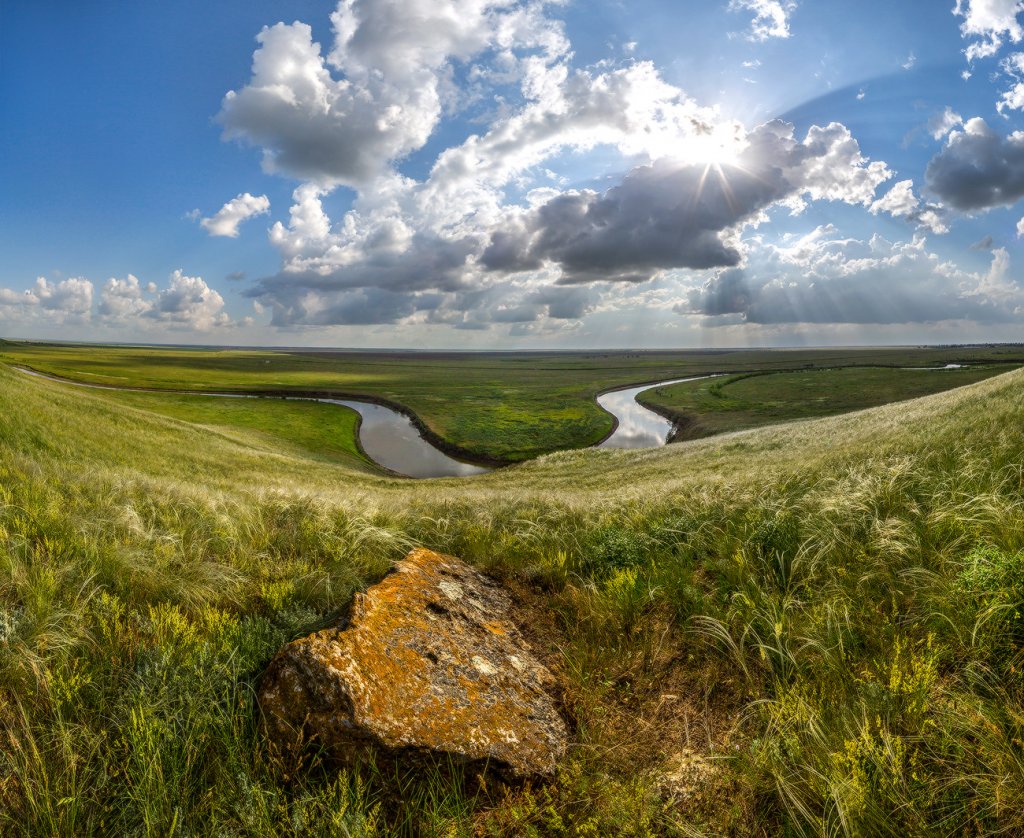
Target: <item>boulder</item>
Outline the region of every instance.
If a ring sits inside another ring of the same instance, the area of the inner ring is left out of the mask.
[[[296,755],[308,742],[349,763],[367,749],[403,759],[429,752],[469,763],[486,763],[510,780],[550,775],[567,747],[567,730],[550,695],[554,677],[535,657],[511,619],[512,600],[502,587],[457,559],[418,548],[397,564],[394,572],[356,598],[346,624],[318,632],[286,645],[273,659],[259,686],[259,700],[270,739],[284,752]]]

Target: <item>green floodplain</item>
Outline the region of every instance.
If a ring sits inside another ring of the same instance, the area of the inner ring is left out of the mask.
[[[0,350],[0,835],[558,835],[1011,835],[1024,833],[1024,373],[1024,348],[1011,346],[832,350],[442,355],[89,347],[9,342]],[[342,771],[311,753],[303,771],[284,776],[260,733],[253,686],[280,645],[324,626],[416,544],[460,556],[510,586],[532,645],[556,675],[572,734],[571,750],[553,782],[510,788],[481,784],[455,765],[405,773],[367,763]],[[379,475],[357,450],[355,414],[330,405],[91,390],[19,374],[13,364],[90,383],[174,390],[325,391],[382,398],[413,410],[437,436],[475,455],[526,462],[473,478],[414,481]],[[648,451],[579,450],[611,430],[593,396],[612,387],[708,372],[724,376],[649,392],[645,398],[700,438]]]
[[[187,390],[313,392],[382,399],[413,411],[434,435],[465,457],[515,463],[554,451],[587,447],[601,441],[612,429],[612,419],[593,400],[600,391],[641,383],[707,374],[821,370],[814,376],[767,376],[762,379],[728,379],[662,388],[643,395],[644,403],[706,434],[785,420],[829,415],[950,389],[1024,363],[1024,346],[786,350],[717,350],[661,352],[405,353],[372,352],[175,349],[20,343],[0,344],[0,363],[16,364],[81,382],[114,386]],[[337,419],[325,421],[333,427],[310,429],[296,414],[331,416],[341,411],[335,406],[261,406],[258,410],[221,402],[194,406],[191,402],[132,396],[129,401],[186,420],[261,430],[326,454],[355,453],[354,445],[334,435]],[[962,370],[891,370],[909,367],[941,367],[949,364],[971,365]],[[835,368],[878,367],[837,374]]]

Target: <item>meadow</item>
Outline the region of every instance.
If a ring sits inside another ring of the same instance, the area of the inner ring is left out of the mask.
[[[793,420],[829,416],[923,396],[980,381],[1006,371],[1004,366],[979,364],[955,369],[932,369],[853,367],[778,373],[741,374],[656,388],[645,392],[639,397],[640,403],[679,421],[678,439],[690,439]]]
[[[47,373],[89,383],[162,389],[311,393],[368,397],[403,406],[415,414],[436,443],[465,458],[497,463],[520,462],[553,451],[587,447],[603,439],[612,430],[612,419],[593,402],[596,393],[628,385],[712,373],[817,369],[848,366],[925,367],[957,363],[1024,364],[1024,346],[917,348],[774,350],[701,350],[660,352],[405,353],[295,350],[221,350],[193,348],[112,347],[0,341],[0,362],[23,365]],[[863,407],[883,402],[869,393]]]
[[[1009,372],[951,391],[837,417],[804,420],[644,451],[566,451],[478,478],[417,482],[373,475],[343,452],[313,455],[318,442],[197,413],[200,403],[145,394],[111,394],[28,377],[0,365],[0,773],[0,833],[14,835],[903,835],[1019,834],[1024,828],[1024,689],[1021,682],[1024,586],[1024,372]],[[557,676],[574,746],[554,782],[517,788],[483,786],[452,765],[413,775],[367,764],[342,772],[311,755],[303,771],[285,780],[261,737],[253,685],[278,646],[325,624],[414,544],[462,556],[506,583],[520,604],[523,630]]]

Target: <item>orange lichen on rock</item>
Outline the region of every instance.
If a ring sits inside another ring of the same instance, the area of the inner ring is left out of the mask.
[[[552,774],[567,745],[566,728],[549,694],[554,679],[535,657],[509,617],[512,603],[505,589],[457,559],[419,548],[397,564],[396,571],[361,595],[357,595],[347,627],[326,629],[287,645],[272,661],[261,683],[259,697],[269,735],[279,748],[292,753],[310,741],[347,761],[369,746],[393,754],[426,751],[449,755],[467,762],[487,762],[502,769],[507,776],[521,778]]]

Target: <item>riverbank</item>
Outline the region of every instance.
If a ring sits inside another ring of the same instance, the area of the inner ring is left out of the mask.
[[[380,398],[390,406],[401,405],[417,416],[454,456],[487,465],[525,461],[553,451],[587,447],[603,440],[612,429],[612,420],[593,400],[602,391],[673,378],[742,371],[840,367],[848,365],[940,366],[947,363],[1024,362],[1024,347],[914,347],[870,349],[722,350],[663,352],[596,351],[592,352],[424,353],[281,350],[245,350],[94,346],[0,342],[0,361],[28,366],[40,371],[84,382],[179,390],[324,392],[355,398]]]

